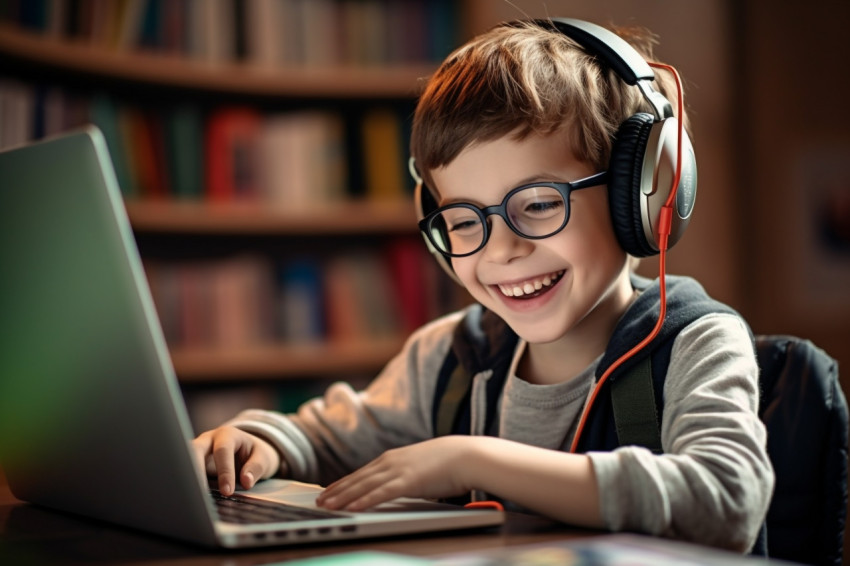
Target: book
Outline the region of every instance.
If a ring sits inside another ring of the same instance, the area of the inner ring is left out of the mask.
[[[283,33],[280,28],[283,15],[284,3],[279,0],[245,0],[245,12],[246,24],[251,32],[245,35],[246,60],[250,64],[258,67],[273,68],[280,65],[283,60],[282,53],[282,37]]]
[[[115,25],[118,18],[118,10],[122,3],[108,0],[88,0],[91,7],[89,14],[90,18],[90,29],[88,39],[89,43],[108,49],[114,49],[113,39],[117,36]]]
[[[329,259],[324,265],[324,286],[327,323],[327,339],[331,342],[350,342],[360,340],[367,335],[364,317],[365,313],[361,307],[353,281],[356,268],[353,256],[338,256]]]
[[[211,322],[210,345],[225,348],[248,347],[271,343],[273,339],[273,308],[275,291],[270,263],[262,257],[250,255],[242,255],[219,260],[207,266],[208,283],[209,287],[207,299]]]
[[[329,259],[325,268],[325,280],[328,338],[332,341],[361,341],[366,338],[383,338],[397,336],[400,331],[400,315],[395,301],[387,265],[380,252],[365,250],[351,250],[344,255],[335,256]]]
[[[424,62],[429,60],[427,49],[428,42],[427,38],[429,31],[425,25],[426,19],[425,8],[425,0],[413,0],[404,2],[391,2],[388,6],[390,22],[389,26],[391,62],[401,63],[412,62]]]
[[[144,27],[148,20],[148,13],[155,11],[154,0],[125,0],[116,4],[121,6],[113,42],[116,49],[120,51],[130,51],[136,49],[145,44],[142,40]]]
[[[433,261],[429,258],[423,256],[423,246],[421,242],[412,238],[399,238],[386,245],[386,257],[394,292],[395,306],[399,311],[401,327],[405,333],[410,333],[430,320],[435,315],[434,300],[428,300],[434,296],[434,286],[426,275],[428,274],[426,261]]]
[[[402,126],[399,114],[390,108],[383,107],[366,111],[362,118],[362,140],[366,196],[376,200],[389,200],[398,199],[404,196],[406,156],[402,155]]]
[[[165,154],[165,144],[162,117],[157,111],[128,106],[123,109],[122,126],[127,153],[132,154],[133,169],[136,181],[137,192],[139,196],[151,199],[160,199],[169,196],[171,192]]]
[[[342,56],[339,61],[345,65],[362,66],[371,66],[380,64],[386,60],[386,51],[388,46],[385,39],[388,33],[388,29],[386,17],[387,13],[386,7],[375,0],[362,0],[355,2],[342,2],[340,10],[342,22],[341,30],[342,42]]]
[[[428,60],[435,61],[441,61],[459,44],[456,24],[459,20],[457,5],[451,0],[427,0],[425,4],[426,8],[426,15],[425,26],[428,31],[427,54]]]
[[[347,168],[342,121],[338,114],[324,111],[299,111],[271,115],[264,121],[259,134],[259,191],[268,203],[291,210],[300,208],[309,209],[311,205],[326,203],[344,197],[346,192]]]
[[[353,287],[364,334],[360,337],[385,338],[397,336],[401,330],[401,314],[396,303],[392,299],[394,294],[388,266],[383,255],[378,251],[364,250],[360,251],[354,250],[349,255],[350,282]]]
[[[297,37],[299,44],[296,50],[298,65],[306,67],[327,67],[339,64],[349,45],[342,43],[342,33],[345,29],[340,27],[340,21],[343,11],[341,6],[353,3],[348,2],[342,3],[337,0],[311,0],[299,2],[292,12],[292,16],[299,22],[300,30]]]
[[[187,0],[187,15],[189,24],[187,28],[187,56],[211,64],[218,64],[235,60],[235,30],[233,24],[234,7],[233,0]]]
[[[321,264],[318,260],[308,257],[302,257],[285,262],[279,269],[278,298],[276,307],[278,335],[284,341],[290,343],[312,343],[322,341],[326,335],[325,320],[325,310],[322,281],[323,277]]]
[[[260,132],[262,124],[261,114],[256,109],[248,107],[223,107],[213,111],[208,117],[205,134],[206,193],[211,201],[225,202],[240,199],[248,199],[257,197],[260,191],[258,185],[258,160]]]
[[[200,199],[204,192],[204,158],[203,149],[204,125],[202,113],[198,107],[190,105],[183,105],[167,109],[164,116],[165,136],[165,150],[172,194],[175,198]]]
[[[160,25],[161,29],[156,36],[161,42],[156,47],[158,51],[168,54],[183,56],[188,52],[189,30],[191,23],[189,19],[189,0],[146,0],[150,1],[156,1],[161,3]],[[140,41],[143,45],[147,44],[149,35],[145,28]]]
[[[180,326],[176,345],[192,348],[207,346],[212,343],[212,314],[210,298],[209,272],[209,266],[201,262],[182,263],[176,267]]]
[[[47,36],[54,38],[58,38],[62,37],[68,17],[67,14],[69,8],[70,2],[63,0],[47,0],[46,5],[47,12],[44,31]]]
[[[169,4],[173,4],[176,0],[131,0],[138,3],[129,10],[128,19],[125,24],[128,36],[123,39],[130,48],[147,51],[156,51],[163,45],[165,29],[163,19],[165,10]]]

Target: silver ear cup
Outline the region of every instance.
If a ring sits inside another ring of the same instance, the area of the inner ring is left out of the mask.
[[[661,209],[668,199],[675,178],[677,155],[678,122],[674,117],[653,124],[645,150],[641,175],[639,200],[643,235],[656,251],[660,248],[658,240],[658,225]],[[672,247],[683,235],[688,224],[694,207],[697,190],[697,175],[695,154],[688,135],[684,134],[681,151],[682,164],[674,206],[671,230],[668,242],[668,249]]]
[[[673,117],[658,121],[649,113],[637,113],[622,123],[614,139],[609,167],[609,201],[614,230],[621,247],[633,257],[647,257],[660,252],[659,229],[660,210],[669,198],[675,176],[677,152],[678,121]],[[668,243],[668,250],[681,238],[690,219],[696,196],[697,181],[695,155],[689,139],[685,134],[682,145],[682,168]]]

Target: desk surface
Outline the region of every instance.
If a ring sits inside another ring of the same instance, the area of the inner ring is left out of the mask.
[[[207,549],[40,508],[16,500],[9,490],[4,479],[0,474],[0,564],[134,564],[223,565],[232,566],[262,564],[315,556],[365,550],[390,552],[415,556],[430,556],[554,541],[593,535],[597,532],[572,529],[544,519],[511,513],[503,527],[452,533],[437,533],[362,541],[234,551]]]

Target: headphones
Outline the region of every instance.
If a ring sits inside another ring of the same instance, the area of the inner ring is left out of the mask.
[[[614,137],[608,171],[609,206],[614,231],[619,244],[628,254],[637,257],[652,256],[660,252],[659,234],[660,212],[673,190],[676,194],[668,243],[671,248],[682,236],[692,214],[697,188],[696,160],[691,142],[682,128],[681,163],[678,187],[673,187],[679,150],[677,142],[680,130],[679,118],[674,117],[672,106],[665,96],[652,87],[651,82],[655,76],[651,67],[633,47],[614,33],[598,25],[575,19],[554,18],[534,21],[540,27],[557,31],[570,38],[612,70],[628,85],[637,86],[654,113],[637,113],[623,121]],[[411,157],[409,164],[410,172],[416,182],[414,197],[418,221],[439,207],[431,190],[425,187],[415,165],[415,158]],[[428,248],[446,272],[459,283],[449,260],[433,247],[425,237]]]

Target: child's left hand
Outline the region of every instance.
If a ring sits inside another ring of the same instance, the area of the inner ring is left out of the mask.
[[[349,511],[360,511],[398,497],[440,498],[460,495],[471,490],[470,479],[476,475],[466,457],[470,452],[472,436],[445,436],[388,451],[358,470],[329,485],[318,497],[316,504],[331,509],[343,509]]]

